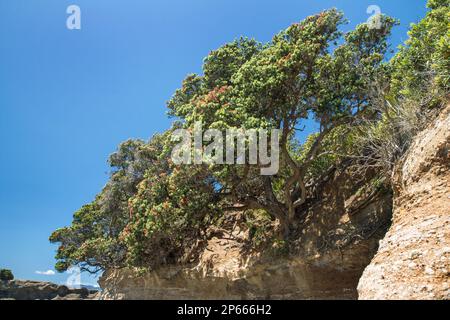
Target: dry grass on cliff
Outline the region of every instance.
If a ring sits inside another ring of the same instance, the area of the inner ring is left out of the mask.
[[[443,102],[444,95],[431,81],[426,90],[419,92],[414,96],[397,99],[390,101],[387,97],[386,99],[388,88],[378,83],[372,85],[371,109],[377,116],[373,118],[367,118],[361,121],[358,128],[358,133],[355,137],[354,142],[355,150],[358,150],[357,154],[353,157],[357,159],[355,163],[355,170],[364,172],[370,168],[376,168],[380,173],[380,177],[390,179],[396,162],[403,156],[410,146],[414,138],[436,114],[440,110],[447,104]],[[432,105],[436,106],[433,108],[429,107]]]

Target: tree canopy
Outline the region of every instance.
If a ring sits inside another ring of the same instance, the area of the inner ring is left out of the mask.
[[[431,0],[429,5],[432,9],[426,19],[430,20],[413,27],[410,40],[391,62],[385,61],[390,32],[397,22],[392,18],[382,15],[380,28],[374,28],[367,24],[358,25],[354,30],[344,33],[340,29],[346,22],[342,13],[335,9],[327,10],[296,23],[274,36],[270,42],[264,44],[252,39],[240,38],[213,51],[204,59],[203,74],[189,74],[167,104],[170,116],[175,118],[172,128],[148,141],[130,140],[122,143],[109,160],[112,169],[109,181],[93,202],[84,206],[75,213],[72,225],[55,231],[49,241],[59,244],[57,255],[57,270],[63,271],[76,264],[91,272],[126,265],[140,267],[156,267],[163,264],[188,262],[197,241],[205,237],[206,229],[220,220],[224,213],[230,210],[247,212],[259,210],[278,223],[280,237],[288,240],[296,217],[307,202],[310,189],[322,175],[352,148],[350,131],[366,118],[373,117],[373,83],[383,78],[399,91],[410,90],[410,85],[399,82],[399,74],[408,70],[408,77],[413,77],[415,70],[421,70],[422,63],[415,64],[418,55],[425,63],[431,62],[432,67],[440,76],[439,81],[444,87],[448,85],[448,28],[443,21],[448,14],[448,1]],[[239,165],[207,163],[196,165],[175,165],[170,156],[175,143],[171,133],[180,128],[192,131],[199,120],[205,128],[225,129],[280,129],[280,171],[274,175],[261,175],[259,170],[266,165],[261,162]],[[296,138],[296,132],[312,124],[319,128],[302,145]],[[431,45],[419,43],[425,38]]]

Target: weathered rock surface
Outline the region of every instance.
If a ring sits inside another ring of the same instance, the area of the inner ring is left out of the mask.
[[[278,261],[278,264],[254,266],[246,271],[244,275],[234,277],[231,273],[226,276],[217,277],[205,276],[198,270],[178,267],[168,267],[139,277],[130,270],[123,270],[109,271],[103,278],[102,283],[105,290],[101,299],[172,299],[176,300],[195,299],[316,299],[355,299],[355,290],[349,287],[347,272],[305,265],[303,261],[289,260],[291,261]]]
[[[98,292],[93,290],[89,290],[85,288],[81,288],[77,289],[69,288],[63,285],[57,285],[49,282],[27,281],[16,280],[14,281],[0,281],[0,300],[75,300],[87,300],[96,299],[98,296]]]
[[[299,219],[303,220],[301,229],[297,230],[292,244],[294,253],[288,257],[274,256],[262,251],[248,251],[246,245],[249,235],[249,231],[244,224],[236,223],[225,230],[210,230],[210,235],[198,259],[191,264],[183,266],[165,266],[157,270],[141,275],[128,269],[106,271],[98,283],[103,288],[101,299],[357,299],[356,287],[363,270],[370,262],[378,247],[378,241],[384,236],[391,217],[392,198],[389,192],[381,191],[366,197],[364,192],[366,184],[349,169],[343,171],[335,170],[317,193],[317,198]]]
[[[235,223],[231,228],[212,230],[206,242],[199,247],[201,252],[197,260],[182,266],[166,266],[143,275],[128,269],[107,270],[99,282],[103,290],[100,299],[354,299],[358,298],[365,299],[449,299],[450,246],[450,108],[449,106],[432,125],[418,136],[396,170],[393,200],[390,190],[379,189],[372,180],[377,175],[372,172],[362,176],[352,171],[351,167],[335,168],[309,197],[308,207],[302,209],[302,215],[298,217],[299,223],[290,242],[291,256],[274,256],[263,250],[248,250],[249,231],[244,224]]]
[[[432,125],[417,136],[412,146],[399,164],[394,177],[394,210],[393,223],[385,238],[381,241],[379,250],[375,257],[365,271],[358,285],[359,299],[450,299],[450,138],[450,105],[440,115]]]

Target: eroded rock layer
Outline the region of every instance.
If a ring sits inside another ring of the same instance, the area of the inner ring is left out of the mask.
[[[380,243],[380,248],[374,259],[366,269],[359,283],[358,290],[360,299],[450,299],[450,138],[450,107],[447,107],[430,127],[419,134],[408,152],[399,164],[394,177],[394,207],[393,224],[386,236]]]
[[[361,275],[378,248],[378,242],[384,235],[390,222],[392,199],[391,194],[385,190],[374,189],[370,180],[355,173],[348,167],[332,170],[321,186],[316,191],[316,201],[312,200],[309,205],[298,218],[300,227],[294,232],[293,238],[289,241],[291,254],[287,256],[269,254],[270,250],[248,250],[249,231],[236,215],[229,213],[231,221],[237,221],[225,229],[210,229],[207,241],[199,246],[200,250],[199,258],[184,266],[165,266],[143,275],[127,269],[106,271],[99,282],[103,290],[102,299],[357,299],[356,286]]]

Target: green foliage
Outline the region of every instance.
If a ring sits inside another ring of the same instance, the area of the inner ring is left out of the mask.
[[[111,155],[109,160],[112,170],[110,180],[93,202],[84,206],[74,214],[72,226],[56,230],[50,237],[51,243],[60,243],[56,257],[57,261],[56,270],[62,272],[74,265],[78,265],[84,270],[95,273],[107,267],[124,265],[126,256],[126,247],[118,238],[130,219],[130,213],[128,205],[129,198],[136,194],[138,185],[143,179],[147,168],[154,164],[163,148],[164,135],[157,135],[148,143],[138,140],[130,140],[121,144],[116,152]]]
[[[261,45],[253,40],[241,39],[212,52],[205,60],[203,76],[191,75],[187,77],[168,105],[171,114],[181,118],[184,127],[191,129],[196,121],[202,121],[204,127],[223,129],[238,128],[276,128],[282,130],[281,145],[281,163],[282,171],[277,177],[265,178],[259,176],[255,167],[241,169],[223,165],[209,167],[211,175],[229,196],[228,202],[241,203],[254,209],[266,210],[275,218],[280,220],[285,230],[295,215],[295,208],[306,201],[305,184],[314,170],[309,167],[316,165],[318,172],[333,161],[332,156],[316,159],[324,145],[338,128],[353,123],[369,106],[371,80],[388,72],[383,60],[387,47],[387,38],[396,21],[388,17],[382,17],[382,27],[374,30],[364,24],[345,34],[338,30],[344,22],[343,14],[334,8],[309,17],[274,36],[271,42]],[[308,121],[311,117],[320,124],[320,133],[315,136],[303,158],[299,159],[290,151],[294,130]]]
[[[425,18],[418,23],[412,25],[409,34],[409,38],[390,62],[388,66],[391,74],[383,79],[378,79],[373,85],[380,91],[375,94],[380,98],[370,106],[376,116],[362,122],[352,134],[356,152],[359,156],[362,169],[369,166],[376,169],[383,179],[389,179],[396,161],[402,156],[410,145],[417,132],[426,124],[427,110],[432,107],[439,107],[447,103],[449,97],[450,43],[450,0],[429,0],[428,5],[429,10]]]
[[[113,267],[131,266],[144,270],[166,264],[190,262],[199,242],[206,239],[207,229],[218,222],[227,210],[244,211],[252,245],[258,247],[269,244],[275,252],[286,252],[288,245],[289,227],[294,222],[296,213],[308,199],[309,187],[331,167],[345,158],[364,149],[358,145],[362,121],[375,118],[374,128],[365,130],[377,137],[383,135],[384,115],[374,114],[373,83],[378,79],[389,79],[393,71],[393,87],[404,91],[413,88],[415,72],[428,63],[438,75],[435,80],[444,88],[448,83],[443,70],[448,71],[448,30],[441,21],[448,15],[447,1],[430,1],[431,11],[425,20],[412,28],[411,39],[389,65],[384,61],[391,29],[398,22],[384,15],[380,29],[363,24],[346,33],[339,31],[345,21],[341,12],[331,9],[309,17],[279,33],[266,45],[252,39],[241,38],[211,52],[204,60],[202,75],[189,74],[167,104],[169,115],[178,118],[172,128],[148,141],[132,140],[124,142],[108,160],[112,168],[110,180],[94,200],[76,212],[71,226],[57,230],[50,236],[50,241],[58,244],[56,270],[63,271],[77,264],[84,270],[94,272]],[[260,176],[261,164],[240,166],[221,164],[178,166],[173,164],[170,156],[174,143],[171,139],[172,131],[181,127],[192,131],[196,121],[202,121],[203,127],[223,130],[231,128],[280,128],[281,170],[276,176]],[[314,120],[320,129],[301,144],[296,141],[295,132]],[[281,226],[284,238],[275,232],[276,225]],[[401,83],[399,78],[404,73],[409,81]],[[420,41],[431,41],[429,48]]]
[[[321,177],[329,168],[343,160],[349,155],[355,153],[354,134],[354,128],[340,126],[332,130],[322,142],[321,152],[311,163],[307,171],[307,175],[311,180],[315,180]],[[296,149],[295,154],[297,161],[301,162],[305,161],[305,158],[312,148],[318,136],[318,133],[314,133],[309,135],[305,142]]]
[[[0,280],[5,281],[10,281],[14,280],[14,276],[11,270],[7,269],[0,269]]]
[[[404,46],[399,47],[399,51],[392,61],[393,71],[392,91],[394,95],[400,94],[405,97],[417,97],[419,92],[424,97],[429,90],[440,91],[434,94],[440,96],[448,94],[450,86],[450,77],[449,73],[450,67],[450,0],[430,0],[427,5],[430,9],[425,18],[418,23],[412,25],[409,33],[409,37]]]
[[[219,212],[215,199],[214,180],[209,177],[209,173],[200,166],[186,166],[176,167],[170,164],[152,167],[148,170],[144,179],[140,184],[137,194],[129,200],[131,215],[130,222],[122,232],[121,238],[128,247],[128,263],[134,266],[156,266],[162,264],[180,262],[186,252],[201,236],[200,232],[204,229]]]
[[[248,210],[245,214],[246,224],[249,230],[249,234],[250,240],[254,247],[258,248],[262,246],[266,246],[272,242],[276,240],[273,230],[273,222],[269,214],[263,210]]]

